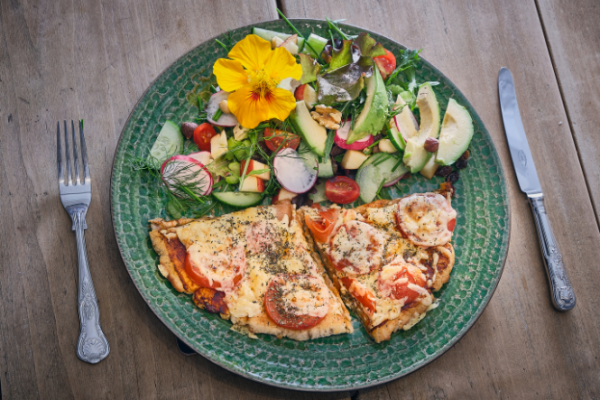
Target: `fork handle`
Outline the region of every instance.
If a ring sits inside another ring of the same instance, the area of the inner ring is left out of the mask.
[[[73,212],[71,216],[73,220],[74,229],[76,233],[78,256],[78,269],[79,273],[78,288],[78,311],[80,322],[80,334],[77,346],[77,355],[81,360],[92,364],[96,364],[108,356],[110,349],[109,344],[100,326],[99,311],[98,303],[89,268],[85,239],[84,230],[86,226],[85,221],[85,210],[80,209]]]
[[[576,303],[576,297],[566,272],[561,253],[557,245],[556,241],[544,204],[543,195],[536,197],[529,197],[530,204],[532,208],[534,215],[545,267],[552,293],[552,302],[555,308],[559,311],[568,311],[575,307]]]

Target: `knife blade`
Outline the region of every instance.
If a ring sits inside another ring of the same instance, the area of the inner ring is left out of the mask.
[[[566,273],[565,267],[545,208],[543,193],[536,170],[522,122],[518,106],[512,73],[506,68],[502,67],[499,73],[498,83],[501,111],[510,154],[521,191],[527,194],[534,216],[546,271],[552,294],[551,299],[555,308],[560,311],[567,311],[575,307],[576,301],[574,292]]]
[[[542,190],[525,133],[520,114],[517,101],[512,74],[508,69],[503,67],[500,70],[498,82],[502,115],[510,153],[521,190],[528,195],[542,194]]]

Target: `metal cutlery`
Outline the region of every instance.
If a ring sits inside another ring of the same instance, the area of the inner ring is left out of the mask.
[[[78,153],[74,122],[71,122],[73,165],[71,165],[69,142],[69,135],[67,127],[67,121],[64,121],[65,161],[66,176],[63,172],[63,153],[61,143],[60,121],[57,125],[57,161],[60,199],[65,209],[72,219],[72,230],[76,232],[79,277],[78,282],[78,311],[81,328],[77,346],[77,356],[83,361],[94,364],[106,358],[110,351],[109,344],[100,326],[98,303],[89,268],[84,231],[87,227],[85,218],[91,199],[91,181],[82,122],[78,123],[81,149],[82,169],[84,175],[80,176]]]
[[[509,147],[511,157],[521,191],[527,194],[534,215],[545,267],[552,293],[552,302],[555,308],[560,311],[568,311],[575,307],[576,299],[573,289],[567,276],[561,253],[558,247],[544,204],[544,197],[531,154],[518,107],[512,74],[508,69],[504,67],[500,69],[498,82],[500,102],[504,127]]]

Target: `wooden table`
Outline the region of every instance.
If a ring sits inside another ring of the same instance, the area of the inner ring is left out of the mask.
[[[502,0],[411,1],[289,0],[172,1],[94,0],[64,1],[0,0],[0,302],[1,390],[4,399],[238,399],[383,399],[600,398],[600,267],[600,235],[598,224],[600,205],[600,24],[600,4],[593,0]],[[499,151],[508,180],[512,219],[510,249],[504,274],[490,305],[467,335],[441,358],[411,375],[383,386],[356,392],[319,395],[276,389],[241,378],[198,356],[185,358],[175,347],[175,338],[148,308],[132,284],[117,250],[110,216],[109,193],[112,159],[123,124],[146,88],[170,64],[197,44],[226,30],[277,17],[277,5],[290,17],[337,18],[384,34],[412,48],[424,48],[422,55],[443,71],[472,102],[488,128]],[[94,182],[92,203],[88,215],[88,250],[104,328],[113,349],[109,358],[94,367],[79,361],[74,353],[79,327],[76,309],[76,248],[68,217],[58,199],[55,165],[55,123],[63,119],[85,119]],[[507,150],[498,103],[497,77],[500,66],[508,66],[514,74],[522,115],[560,248],[579,301],[575,310],[560,315],[552,308],[533,221],[525,196],[519,191]]]

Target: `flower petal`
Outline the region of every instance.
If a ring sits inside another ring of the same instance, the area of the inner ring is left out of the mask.
[[[290,77],[297,80],[301,79],[302,73],[302,69],[301,65],[297,63],[295,57],[287,50],[283,48],[275,48],[270,54],[269,58],[266,60],[264,68],[266,73],[273,79],[279,82],[283,79]]]
[[[216,61],[213,67],[213,72],[216,76],[218,85],[222,90],[230,92],[234,91],[243,86],[248,84],[248,76],[241,62],[233,60],[223,59],[223,58]]]
[[[260,123],[269,119],[276,118],[282,121],[286,119],[297,104],[294,97],[289,91],[279,88],[274,88],[264,97],[256,96],[251,85],[247,85],[237,90],[228,97],[228,105],[231,112],[235,115],[242,126],[250,129],[254,128]]]
[[[236,44],[229,53],[228,57],[241,62],[245,68],[251,71],[257,71],[263,69],[266,60],[269,56],[271,52],[271,43],[254,34],[250,34]]]

